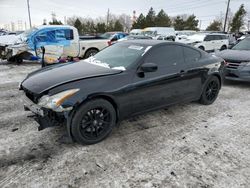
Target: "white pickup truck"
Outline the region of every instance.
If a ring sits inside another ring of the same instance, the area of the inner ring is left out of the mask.
[[[66,25],[42,25],[44,26],[35,27],[19,35],[4,36],[0,36],[0,59],[6,59],[10,61],[15,61],[20,63],[24,60],[36,60],[42,57],[41,47],[45,47],[45,54],[44,58],[48,63],[52,63],[60,58],[64,57],[68,57],[72,58],[76,57],[83,58],[87,58],[92,55],[98,52],[111,44],[110,39],[81,40],[79,38],[78,30],[74,27]]]

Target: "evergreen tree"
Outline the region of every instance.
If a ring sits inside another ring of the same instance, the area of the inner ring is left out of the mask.
[[[173,25],[176,31],[177,30],[184,30],[184,25],[185,23],[183,19],[179,16],[177,16],[174,20],[174,24]]]
[[[222,27],[222,23],[219,21],[215,20],[211,23],[210,24],[206,29],[206,31],[221,31]]]
[[[77,28],[80,35],[83,34],[83,30],[81,21],[77,18],[74,23],[74,27]]]
[[[96,32],[99,33],[105,33],[106,31],[106,24],[104,23],[97,23],[96,26]]]
[[[136,21],[136,22],[133,23],[132,28],[135,29],[142,29],[146,27],[146,19],[144,15],[142,14],[140,14]]]
[[[161,10],[157,15],[155,19],[155,25],[158,27],[170,27],[171,25],[171,21],[169,17],[162,8]]]
[[[116,20],[114,24],[113,31],[123,31],[123,29],[124,29],[122,24],[121,24],[119,20]]]
[[[246,11],[244,7],[244,4],[242,4],[239,9],[235,14],[232,21],[231,26],[231,32],[239,32],[240,30],[244,25],[244,18],[246,15]]]
[[[198,26],[199,20],[196,20],[196,16],[194,15],[190,15],[184,23],[184,29],[187,30],[199,30],[197,26]]]
[[[156,26],[155,21],[156,17],[154,9],[151,7],[146,17],[146,22],[145,20],[146,24],[145,22],[146,27],[152,27]]]

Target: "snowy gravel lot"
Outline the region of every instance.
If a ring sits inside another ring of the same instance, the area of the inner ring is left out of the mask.
[[[195,103],[186,104],[174,106],[124,121],[113,132],[108,138],[99,144],[88,146],[83,146],[76,144],[64,144],[60,142],[60,138],[65,132],[64,128],[51,128],[38,132],[36,122],[30,117],[31,113],[23,111],[22,102],[20,98],[21,94],[18,90],[18,83],[30,72],[40,67],[35,63],[26,63],[19,66],[5,62],[0,62],[0,187],[85,187],[197,187],[207,188],[212,187],[249,187],[250,183],[250,84],[246,83],[227,82],[223,87],[218,99],[213,105],[205,106]]]

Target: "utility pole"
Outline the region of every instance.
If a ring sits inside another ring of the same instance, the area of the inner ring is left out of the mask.
[[[27,0],[27,4],[28,10],[29,20],[30,28],[32,28],[31,19],[30,13],[30,9],[29,0]]]
[[[226,30],[227,20],[229,8],[230,2],[230,0],[228,0],[227,6],[225,19],[224,23],[224,27],[223,31],[225,32]]]
[[[202,21],[203,20],[200,20],[199,23],[199,28],[201,31]]]
[[[110,14],[110,10],[108,8],[107,17],[107,27],[109,24],[109,20]]]

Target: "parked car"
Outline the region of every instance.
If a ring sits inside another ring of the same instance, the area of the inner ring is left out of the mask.
[[[184,39],[187,39],[187,37],[193,35],[197,33],[197,31],[191,30],[183,30],[181,31],[176,31],[176,41],[178,42]]]
[[[191,45],[200,49],[208,52],[212,52],[216,50],[224,50],[228,48],[229,44],[229,39],[227,35],[226,34],[216,33],[198,33],[200,34],[195,34],[188,37],[187,38],[186,40],[183,40],[179,41],[190,45]]]
[[[132,35],[141,35],[142,33],[142,29],[132,29],[129,34]]]
[[[216,55],[222,58],[226,61],[226,65],[225,78],[229,80],[246,81],[250,82],[250,37],[248,37],[241,41],[237,44],[231,49],[226,50],[219,52],[216,53]]]
[[[100,34],[100,38],[107,39],[108,41],[109,46],[115,43],[120,39],[124,38],[124,37],[128,36],[128,33],[122,32],[107,32],[105,33],[101,35]]]
[[[145,39],[153,39],[153,38],[149,36],[139,35],[129,35],[123,38],[118,40],[120,42],[126,40],[137,40],[142,39],[140,40]]]
[[[12,35],[0,36],[0,58],[9,60],[10,61],[15,61],[20,63],[24,60],[31,60],[41,58],[42,53],[41,52],[40,47],[45,46],[45,57],[46,61],[50,62],[54,62],[60,57],[74,57],[87,58],[90,56],[95,54],[101,50],[109,45],[110,41],[109,39],[103,40],[104,39],[88,40],[80,40],[77,29],[75,27],[64,25],[45,25],[33,28],[24,32],[19,35]]]
[[[153,39],[157,39],[159,36],[163,36],[167,38],[168,40],[175,41],[176,36],[174,28],[170,27],[147,27],[142,30],[142,34],[147,36],[151,36]]]
[[[72,139],[83,144],[93,144],[102,140],[107,137],[118,122],[129,117],[179,103],[194,101],[198,101],[205,105],[212,104],[216,99],[222,84],[222,77],[224,66],[224,61],[220,58],[211,55],[198,49],[183,44],[172,42],[165,42],[154,40],[130,40],[117,43],[103,50],[94,56],[77,63],[72,63],[44,68],[29,74],[21,84],[20,89],[24,91],[25,104],[25,108],[37,114],[35,119],[40,123],[40,130],[47,127],[65,123],[69,134]]]

